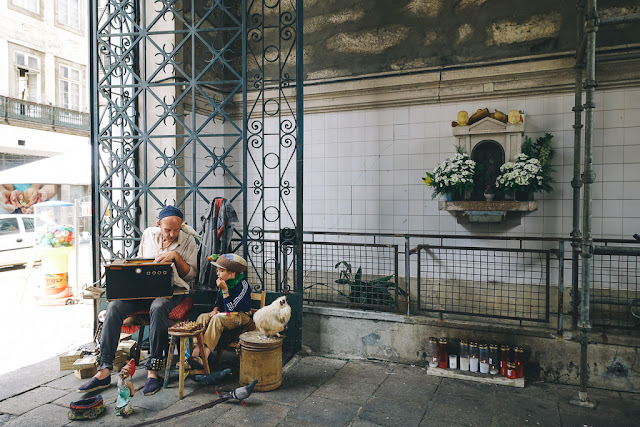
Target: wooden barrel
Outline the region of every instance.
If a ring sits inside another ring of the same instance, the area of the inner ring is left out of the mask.
[[[239,338],[241,348],[240,355],[240,367],[239,382],[241,386],[249,385],[254,378],[259,381],[255,387],[255,391],[268,391],[276,389],[280,386],[282,378],[282,348],[283,338],[269,337],[262,337],[259,331],[244,332]]]

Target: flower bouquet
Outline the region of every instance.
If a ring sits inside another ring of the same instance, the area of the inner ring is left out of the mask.
[[[513,192],[517,199],[519,193],[529,195],[538,191],[545,191],[549,192],[553,191],[551,184],[553,182],[552,175],[551,160],[555,154],[551,144],[553,137],[551,133],[546,133],[544,136],[540,137],[534,142],[530,137],[526,137],[522,145],[522,153],[515,158],[513,162],[507,162],[500,167],[500,174],[496,179],[496,188],[503,193]]]
[[[550,184],[551,180],[547,173],[542,166],[539,159],[529,157],[529,156],[523,153],[517,156],[513,162],[507,162],[500,167],[500,174],[496,179],[496,188],[505,194],[510,192],[530,194],[539,191],[552,191]]]
[[[473,191],[474,185],[474,177],[476,162],[470,159],[467,154],[460,152],[453,157],[445,160],[436,167],[433,173],[426,172],[426,176],[423,179],[425,185],[433,187],[433,193],[432,198],[435,198],[438,194],[447,195],[453,200],[460,200],[464,199],[465,193]]]

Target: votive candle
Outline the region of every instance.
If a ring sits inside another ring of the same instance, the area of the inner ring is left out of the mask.
[[[470,367],[470,371],[473,372],[478,372],[479,368],[479,359],[476,359],[478,358],[472,356],[469,360]]]
[[[449,355],[449,369],[457,369],[457,355]]]
[[[470,365],[469,358],[467,357],[461,357],[460,360],[459,365],[460,363],[460,370],[465,371],[469,371]]]

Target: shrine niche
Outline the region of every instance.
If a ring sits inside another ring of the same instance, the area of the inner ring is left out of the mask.
[[[471,196],[471,200],[484,200],[484,193],[489,192],[494,193],[496,179],[500,174],[500,166],[505,163],[505,152],[502,146],[498,142],[489,139],[481,141],[475,145],[471,153],[471,159],[476,162],[475,176],[474,179],[476,185]]]
[[[439,201],[438,205],[439,210],[446,210],[455,215],[460,223],[493,223],[506,221],[507,213],[523,213],[535,211],[538,207],[536,201],[530,201],[520,202],[512,200],[506,200],[486,201],[484,192],[495,188],[495,181],[500,172],[500,166],[506,162],[512,161],[520,154],[525,125],[524,114],[517,111],[510,112],[508,119],[492,115],[486,110],[486,115],[479,119],[475,116],[485,110],[480,110],[470,117],[467,125],[464,115],[458,117],[458,122],[452,122],[452,129],[455,140],[455,145],[461,147],[463,152],[470,153],[470,158],[476,162],[475,188],[469,200],[459,201]]]
[[[455,145],[462,147],[466,153],[472,153],[477,145],[484,141],[493,141],[500,145],[504,153],[505,161],[512,161],[521,151],[521,146],[525,125],[524,118],[520,121],[516,123],[504,123],[488,116],[479,121],[473,124],[465,126],[457,126],[452,128],[454,137],[456,138]]]

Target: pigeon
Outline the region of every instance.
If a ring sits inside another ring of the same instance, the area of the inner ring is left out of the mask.
[[[220,384],[225,377],[231,374],[231,369],[228,368],[221,371],[214,372],[209,374],[199,374],[192,377],[195,382],[212,386]]]
[[[221,398],[231,399],[235,399],[240,401],[243,407],[246,406],[244,400],[248,398],[252,393],[255,386],[259,381],[255,378],[248,386],[240,387],[227,393],[220,394]]]

